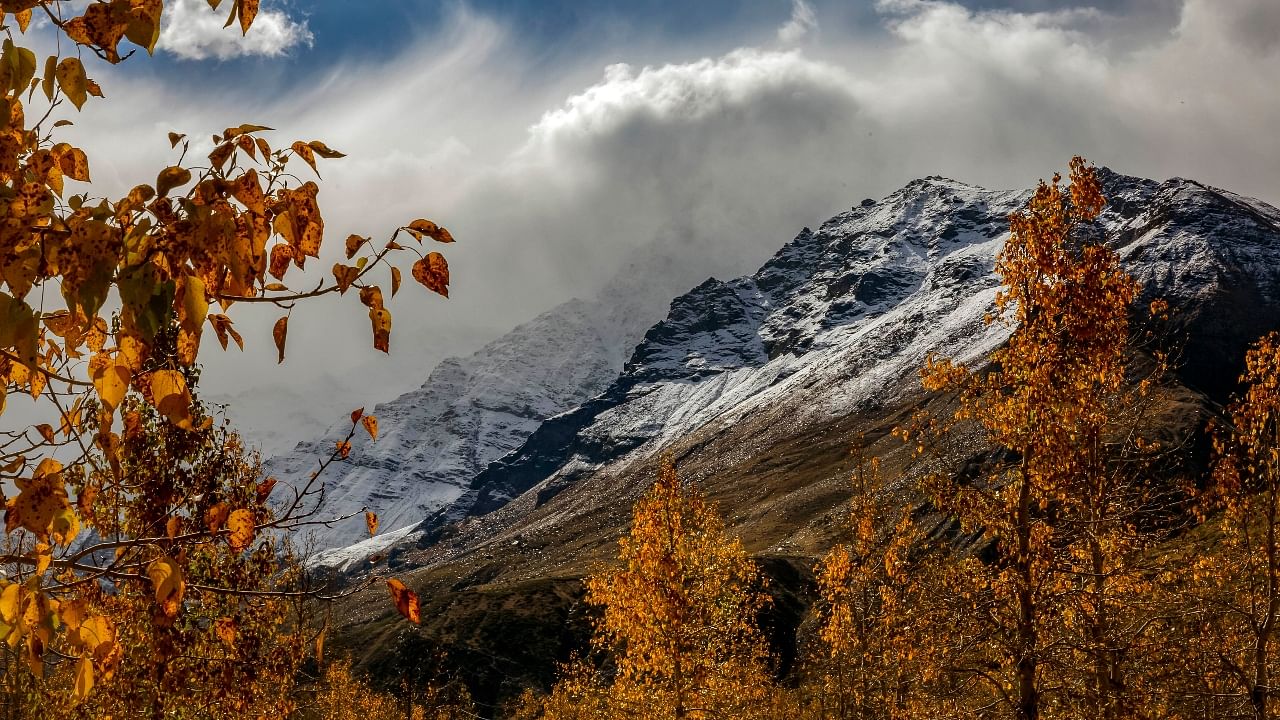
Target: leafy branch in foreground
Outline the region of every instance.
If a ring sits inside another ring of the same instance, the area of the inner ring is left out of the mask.
[[[391,314],[386,301],[400,289],[401,269],[393,261],[408,254],[413,279],[447,297],[450,271],[442,254],[418,248],[424,240],[453,243],[450,232],[425,218],[406,223],[383,244],[355,234],[345,238],[340,259],[321,280],[305,274],[307,262],[328,253],[317,183],[298,179],[299,161],[318,176],[317,160],[343,157],[320,140],[298,141],[273,149],[264,125],[242,124],[211,136],[212,151],[198,158],[187,136],[170,133],[173,162],[120,198],[94,197],[88,153],[56,138],[66,109],[105,96],[80,59],[85,52],[114,64],[134,54],[128,44],[153,52],[160,34],[165,0],[100,0],[86,4],[55,0],[0,0],[4,39],[0,60],[0,417],[8,395],[26,393],[43,407],[44,422],[0,431],[0,483],[12,483],[18,493],[6,499],[5,586],[0,597],[0,638],[23,650],[32,673],[73,657],[78,664],[75,698],[84,701],[98,678],[112,675],[125,635],[104,630],[112,603],[148,597],[155,634],[179,644],[185,636],[167,631],[191,623],[217,597],[247,602],[315,597],[313,589],[256,585],[249,571],[228,576],[208,571],[214,561],[247,566],[275,534],[334,519],[314,517],[314,501],[324,495],[318,474],[349,451],[349,436],[306,482],[276,491],[285,504],[268,511],[274,480],[250,481],[247,466],[223,464],[204,479],[190,464],[214,451],[240,458],[193,397],[204,330],[210,327],[222,349],[245,343],[232,320],[241,306],[267,304],[286,310],[271,333],[281,362],[285,356],[289,314],[304,300],[351,292],[368,311],[374,348],[390,351]],[[40,63],[33,51],[17,43],[41,14],[57,38],[59,52]],[[258,12],[258,0],[233,0],[228,21],[248,33]],[[191,484],[216,482],[239,488],[233,494]],[[281,578],[262,564],[260,580]],[[376,436],[376,421],[367,418],[364,427]],[[138,448],[143,439],[160,443],[156,448]]]

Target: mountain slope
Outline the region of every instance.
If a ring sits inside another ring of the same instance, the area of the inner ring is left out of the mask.
[[[698,482],[720,506],[729,526],[774,574],[774,586],[793,606],[803,594],[803,570],[841,534],[850,448],[857,445],[882,458],[904,502],[912,502],[910,455],[889,432],[938,400],[921,392],[916,372],[930,352],[976,364],[1008,337],[1007,325],[984,322],[997,289],[993,263],[1007,233],[1006,215],[1025,201],[1028,191],[995,192],[940,178],[926,178],[801,233],[752,275],[725,282],[710,280],[673,301],[666,319],[649,329],[621,372],[602,392],[578,407],[544,421],[520,447],[477,474],[455,500],[397,539],[391,563],[427,601],[428,632],[464,655],[510,657],[525,638],[552,649],[530,673],[539,682],[576,645],[563,628],[583,621],[570,581],[611,557],[634,498],[646,489],[660,454],[672,454],[685,477]],[[1280,321],[1280,212],[1263,203],[1178,178],[1161,183],[1100,171],[1111,204],[1092,230],[1119,250],[1129,271],[1144,283],[1145,298],[1169,298],[1185,334],[1183,367],[1164,393],[1160,429],[1179,439],[1195,439],[1207,414],[1231,389],[1247,344]],[[364,644],[394,625],[382,597],[374,591],[346,602],[343,635]],[[458,638],[461,627],[503,627],[526,602],[555,604],[538,609],[549,625],[521,624],[522,638]],[[475,669],[473,689],[498,695],[519,684],[506,673],[489,674]],[[1188,442],[1185,463],[1201,462],[1204,445]],[[394,662],[376,649],[369,662]]]

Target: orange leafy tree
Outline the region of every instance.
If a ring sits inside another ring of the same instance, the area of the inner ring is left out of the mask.
[[[87,4],[48,0],[0,0],[6,38],[0,56],[0,414],[6,396],[24,392],[44,405],[47,422],[0,432],[0,480],[18,490],[6,499],[7,579],[0,591],[0,639],[24,648],[30,669],[38,675],[49,649],[66,642],[79,662],[76,697],[87,698],[93,672],[106,674],[121,640],[76,613],[97,607],[104,584],[149,581],[158,623],[180,625],[193,590],[234,595],[242,589],[202,575],[210,552],[252,553],[263,532],[307,523],[307,502],[320,493],[315,474],[269,519],[256,497],[228,496],[220,506],[204,507],[187,494],[141,495],[153,472],[183,474],[182,467],[144,468],[129,460],[129,437],[156,416],[180,433],[207,440],[212,420],[192,399],[204,329],[211,328],[222,348],[245,342],[232,323],[237,307],[268,304],[284,310],[272,333],[283,362],[290,314],[301,300],[351,292],[368,309],[374,348],[388,352],[391,317],[386,301],[400,288],[401,271],[391,260],[406,253],[416,256],[411,276],[432,291],[448,296],[449,268],[440,253],[420,251],[405,239],[453,242],[450,232],[428,220],[410,221],[383,244],[351,234],[326,279],[300,275],[327,247],[316,182],[297,182],[298,159],[314,171],[318,160],[343,157],[319,140],[272,148],[264,125],[244,124],[213,135],[214,151],[195,159],[185,135],[169,134],[176,160],[122,198],[93,197],[87,153],[55,138],[70,104],[78,109],[104,92],[89,76],[82,55],[116,64],[139,48],[154,51],[166,6],[164,0],[96,0]],[[46,19],[65,50],[39,61],[33,51],[17,44],[37,14]],[[96,512],[101,497],[156,506],[119,525],[120,515]],[[258,10],[258,0],[229,0],[229,23],[248,33]],[[344,458],[350,446],[340,443],[326,463]],[[389,295],[373,280],[377,272],[389,280]],[[376,435],[376,423],[366,419],[365,428]]]
[[[1273,686],[1280,669],[1280,426],[1280,335],[1273,333],[1260,339],[1247,353],[1242,395],[1230,406],[1225,426],[1217,431],[1214,443],[1217,460],[1204,509],[1217,513],[1208,535],[1211,542],[1188,559],[1190,582],[1181,582],[1179,624],[1172,628],[1188,637],[1177,658],[1191,669],[1174,689],[1187,716],[1241,717],[1263,719],[1276,717],[1277,689]]]
[[[772,700],[767,646],[755,621],[766,597],[757,590],[761,578],[738,541],[728,538],[716,511],[696,490],[682,485],[671,460],[665,460],[651,491],[635,505],[630,533],[619,541],[620,567],[587,580],[587,602],[604,608],[592,643],[613,660],[611,669],[597,670],[580,663],[570,667],[545,704],[547,718],[622,718],[642,716],[657,718],[759,718]]]
[[[108,483],[102,494],[82,491],[97,484],[94,467],[83,464],[65,472],[79,493],[78,512],[91,522],[96,539],[63,560],[75,564],[53,574],[54,587],[80,585],[80,592],[55,599],[59,626],[45,626],[34,613],[17,622],[9,637],[23,640],[18,649],[28,670],[10,672],[5,705],[25,707],[31,717],[78,713],[88,717],[142,718],[165,717],[237,718],[255,714],[283,717],[294,709],[293,686],[310,648],[312,594],[284,534],[254,529],[273,527],[274,516],[256,458],[225,425],[204,425],[192,432],[177,428],[136,397],[124,404],[131,428],[122,436],[119,463],[131,486],[128,490]],[[215,542],[192,544],[186,536],[210,526],[232,525],[232,531]],[[19,602],[35,595],[21,583],[9,585]]]
[[[912,659],[903,642],[910,642],[903,626],[910,614],[903,592],[909,580],[906,557],[913,535],[909,531],[911,516],[905,512],[886,539],[885,525],[892,522],[890,501],[881,475],[879,458],[867,458],[861,448],[855,451],[855,469],[852,477],[854,494],[850,502],[851,541],[829,550],[815,570],[821,603],[817,673],[800,699],[807,707],[805,716],[838,720],[901,717],[912,680]]]
[[[993,354],[991,368],[976,372],[932,357],[922,373],[926,390],[957,392],[960,407],[951,419],[905,435],[921,444],[957,423],[977,424],[995,450],[974,478],[936,472],[928,482],[935,505],[981,536],[991,558],[973,554],[946,565],[939,594],[949,608],[940,617],[954,629],[934,636],[941,666],[965,696],[968,713],[1001,706],[1011,718],[1034,720],[1073,708],[1091,717],[1118,717],[1126,712],[1123,647],[1141,627],[1122,616],[1141,574],[1136,562],[1142,546],[1133,524],[1147,503],[1132,473],[1115,467],[1117,456],[1145,457],[1155,450],[1139,437],[1116,432],[1117,410],[1152,391],[1164,359],[1133,395],[1128,390],[1129,313],[1139,290],[1112,250],[1083,236],[1082,225],[1097,218],[1106,203],[1092,169],[1077,157],[1071,161],[1070,186],[1064,189],[1058,176],[1040,185],[1024,210],[1011,216],[1011,235],[996,263],[1003,286],[996,299],[998,313],[1014,327],[1008,343]]]

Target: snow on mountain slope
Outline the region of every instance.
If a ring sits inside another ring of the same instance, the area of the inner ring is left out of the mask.
[[[1025,203],[1027,191],[995,192],[937,177],[914,182],[877,203],[869,201],[828,221],[815,233],[806,229],[755,274],[727,282],[709,280],[673,302],[668,317],[648,332],[621,374],[604,392],[576,409],[545,421],[518,450],[485,468],[453,503],[437,512],[401,542],[430,545],[455,522],[490,513],[521,497],[521,512],[531,512],[582,479],[604,471],[611,477],[625,478],[627,467],[686,437],[730,430],[739,421],[793,431],[891,402],[917,387],[916,372],[930,353],[977,362],[1008,337],[1008,326],[985,322],[998,286],[993,262],[1007,234],[1007,215]],[[1111,204],[1093,229],[1120,250],[1127,266],[1145,285],[1147,296],[1165,296],[1184,311],[1189,339],[1184,378],[1198,387],[1220,392],[1232,382],[1244,341],[1280,324],[1280,213],[1267,205],[1179,178],[1160,183],[1101,171]],[[548,516],[544,522],[566,522],[568,518]]]
[[[601,391],[615,378],[646,329],[663,316],[671,297],[687,289],[694,269],[663,243],[679,243],[679,238],[661,238],[634,253],[629,262],[592,299],[568,301],[522,325],[465,358],[442,360],[420,388],[368,410],[379,417],[380,437],[375,443],[357,432],[349,460],[330,466],[324,478],[326,494],[317,514],[318,519],[355,515],[330,527],[320,527],[309,534],[317,565],[344,566],[389,544],[386,534],[366,541],[361,509],[368,508],[379,515],[382,529],[399,530],[454,502],[484,466],[518,448],[544,419],[572,409]],[[351,426],[340,421],[321,435],[267,461],[266,471],[283,482],[302,484]],[[742,258],[725,260],[720,266],[738,264]],[[342,548],[361,541],[355,552]]]
[[[383,528],[395,529],[411,523],[458,496],[469,480],[488,463],[514,449],[545,418],[573,407],[600,390],[616,373],[615,353],[597,329],[598,319],[586,303],[575,300],[536,317],[466,358],[453,358],[440,362],[420,388],[368,410],[378,416],[382,433],[376,442],[358,434],[348,462],[332,465],[325,478],[326,494],[316,516],[327,518],[369,509],[379,514]],[[299,443],[292,452],[269,459],[265,471],[281,480],[300,484],[346,433],[349,423],[338,423],[319,438]],[[363,517],[355,517],[315,532],[312,539],[319,549],[347,545],[362,539],[365,531]]]

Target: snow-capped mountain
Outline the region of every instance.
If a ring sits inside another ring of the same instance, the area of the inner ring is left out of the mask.
[[[392,530],[413,523],[459,496],[470,480],[490,462],[516,448],[543,419],[572,408],[603,388],[617,372],[616,350],[599,327],[602,319],[592,314],[592,305],[575,299],[521,325],[467,358],[450,358],[438,364],[421,387],[367,411],[377,415],[381,432],[376,442],[357,434],[349,460],[332,465],[324,478],[327,493],[316,517],[328,518],[369,509],[379,514],[382,527]],[[303,482],[349,430],[349,423],[337,423],[317,439],[300,442],[293,451],[267,460],[265,471],[283,481]],[[366,534],[362,515],[316,532],[312,540],[320,548],[350,545]]]
[[[363,558],[403,537],[406,530],[424,517],[452,504],[466,491],[472,479],[490,463],[518,448],[543,420],[572,409],[604,390],[615,378],[646,329],[662,317],[671,297],[689,287],[691,269],[663,244],[679,240],[660,239],[634,253],[620,271],[591,299],[572,299],[519,326],[468,356],[442,360],[418,389],[366,410],[379,418],[380,435],[375,443],[358,431],[348,461],[331,465],[323,478],[326,492],[315,518],[350,517],[329,527],[319,526],[309,535],[316,565],[344,565],[349,558]],[[339,422],[267,461],[264,471],[284,482],[302,484],[351,428],[349,423]],[[378,514],[384,533],[368,539],[361,511],[366,508]]]
[[[513,505],[492,519],[498,526],[518,522],[585,477],[621,477],[629,465],[658,453],[682,438],[713,436],[747,423],[759,433],[792,433],[865,409],[885,405],[918,388],[916,373],[929,353],[975,362],[1007,339],[1006,324],[985,322],[998,285],[993,262],[1007,235],[1007,215],[1024,204],[1029,191],[992,191],[935,176],[913,182],[879,202],[868,201],[827,221],[816,231],[804,230],[754,274],[730,281],[709,280],[672,302],[667,318],[649,329],[622,371],[604,391],[578,407],[544,421],[518,449],[486,467],[451,501],[397,541],[426,547],[460,521]],[[1231,386],[1245,342],[1280,322],[1280,212],[1266,204],[1179,178],[1160,183],[1101,171],[1110,205],[1095,227],[1120,251],[1128,269],[1143,282],[1147,297],[1164,296],[1181,310],[1188,339],[1183,377],[1193,385],[1215,393]],[[767,445],[767,438],[757,436],[743,441]]]

